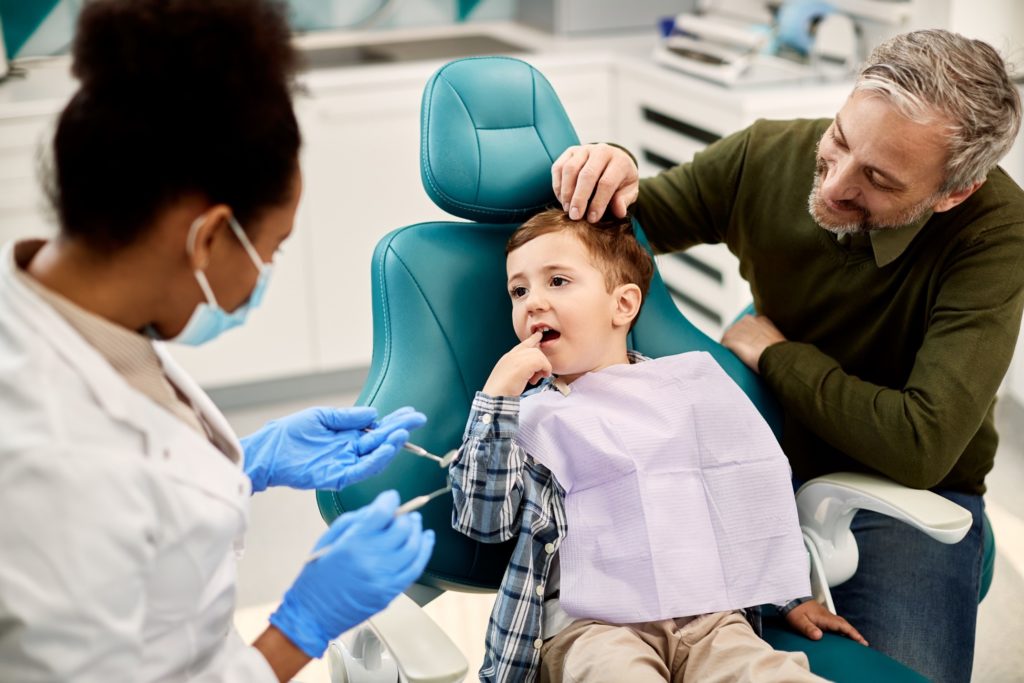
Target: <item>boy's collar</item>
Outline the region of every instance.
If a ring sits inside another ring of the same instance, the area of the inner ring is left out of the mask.
[[[571,386],[559,377],[555,376],[545,379],[546,385],[559,391],[564,396],[568,396],[571,392]],[[648,360],[649,358],[634,350],[627,350],[627,356],[630,364],[634,364]]]

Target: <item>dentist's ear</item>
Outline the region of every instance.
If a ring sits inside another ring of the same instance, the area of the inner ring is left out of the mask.
[[[191,271],[204,270],[208,267],[214,247],[216,242],[229,237],[230,229],[228,219],[232,214],[231,209],[225,204],[219,204],[211,206],[190,223],[186,236],[186,256],[189,260]]]
[[[629,327],[640,311],[642,300],[642,294],[638,285],[631,283],[617,286],[613,292],[615,304],[615,311],[613,315],[613,326],[618,327]]]

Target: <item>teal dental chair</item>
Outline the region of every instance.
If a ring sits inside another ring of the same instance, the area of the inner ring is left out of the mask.
[[[504,243],[517,224],[553,202],[549,166],[577,137],[555,93],[542,75],[522,60],[490,57],[455,61],[440,69],[426,85],[422,107],[421,169],[425,190],[441,208],[468,221],[422,223],[393,231],[379,242],[372,259],[373,351],[371,369],[358,403],[377,407],[382,413],[411,404],[430,417],[427,425],[415,433],[413,440],[439,455],[459,446],[472,399],[498,358],[516,343],[505,288]],[[441,496],[422,509],[425,525],[437,531],[434,555],[419,582],[359,631],[350,633],[329,649],[333,680],[454,681],[476,676],[456,648],[418,608],[444,590],[494,592],[503,576],[515,540],[493,546],[473,541],[451,529],[451,497]],[[856,569],[857,551],[848,525],[856,509],[865,508],[896,516],[946,542],[958,542],[972,521],[967,511],[929,492],[909,490],[880,478],[841,473],[809,482],[797,494],[801,521],[812,562],[814,596],[831,607],[828,587],[848,578]],[[700,332],[680,314],[657,272],[645,305],[631,336],[632,347],[654,357],[694,350],[709,351],[758,406],[778,433],[779,410],[756,376],[723,347]],[[787,630],[784,624],[768,623],[764,637],[777,648],[805,650],[816,673],[836,681],[920,681],[924,678],[875,651],[833,634],[814,642]],[[318,492],[317,501],[325,521],[368,503],[383,489],[394,488],[407,500],[445,486],[448,473],[426,459],[400,452],[384,474],[340,492]]]

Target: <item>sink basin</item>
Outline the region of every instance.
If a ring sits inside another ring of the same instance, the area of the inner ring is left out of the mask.
[[[511,54],[529,52],[528,48],[483,34],[469,34],[442,38],[419,39],[399,42],[386,42],[358,45],[302,49],[306,69],[333,68],[351,66],[443,59],[451,59],[476,55]]]

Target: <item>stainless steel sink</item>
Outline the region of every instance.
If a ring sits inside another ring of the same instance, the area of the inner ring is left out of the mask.
[[[483,34],[469,34],[444,38],[419,39],[410,41],[376,43],[359,45],[315,48],[308,48],[300,51],[307,69],[333,68],[351,66],[456,58],[480,55],[525,53],[531,51],[525,47]]]

